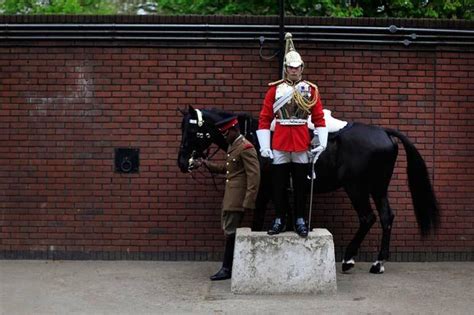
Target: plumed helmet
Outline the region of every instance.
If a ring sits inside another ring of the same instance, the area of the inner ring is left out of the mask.
[[[304,66],[304,63],[299,53],[294,50],[290,50],[285,56],[284,61],[284,65],[286,66],[295,67]]]

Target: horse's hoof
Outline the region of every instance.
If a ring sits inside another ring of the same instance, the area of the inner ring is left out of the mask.
[[[346,273],[348,271],[354,267],[355,266],[355,262],[354,259],[351,259],[347,261],[343,260],[342,263],[342,272]]]
[[[384,273],[384,269],[383,262],[381,261],[377,261],[371,266],[370,271],[370,273],[375,274],[382,274]]]

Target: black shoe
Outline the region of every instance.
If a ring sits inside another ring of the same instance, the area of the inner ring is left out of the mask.
[[[300,223],[302,224],[296,224],[296,232],[299,236],[303,237],[307,237],[308,235],[308,229],[305,223]]]
[[[275,220],[270,230],[268,230],[267,234],[269,235],[273,235],[278,234],[285,231],[285,226],[281,223],[276,223]]]
[[[223,280],[230,279],[231,277],[231,271],[229,268],[223,267],[216,273],[216,274],[210,277],[210,280],[213,281]]]

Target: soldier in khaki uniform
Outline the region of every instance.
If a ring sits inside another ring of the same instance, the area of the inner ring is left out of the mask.
[[[224,136],[229,144],[225,165],[219,165],[206,160],[200,161],[207,166],[211,172],[226,174],[226,181],[225,192],[222,204],[222,216],[221,218],[222,228],[226,237],[226,243],[222,268],[214,275],[209,278],[212,280],[222,280],[231,278],[234,246],[236,229],[240,226],[245,212],[251,210],[255,209],[255,202],[258,190],[260,179],[260,170],[259,163],[256,151],[254,147],[240,132],[238,124],[237,117],[233,116],[216,123],[216,125]]]

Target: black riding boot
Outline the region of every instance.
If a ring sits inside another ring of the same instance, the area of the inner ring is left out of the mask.
[[[305,237],[308,235],[308,228],[305,222],[305,219],[307,215],[307,209],[306,211],[307,204],[308,182],[307,176],[308,174],[308,164],[292,163],[292,168],[293,182],[295,201],[295,230],[300,236]]]
[[[268,232],[269,235],[279,234],[285,230],[285,223],[286,217],[288,210],[288,193],[287,189],[288,185],[290,170],[290,163],[280,164],[272,165],[273,181],[273,200],[275,208],[276,219],[273,221],[272,226]]]
[[[217,273],[210,277],[210,280],[214,281],[219,280],[223,280],[230,279],[232,274],[233,255],[234,251],[235,243],[235,233],[226,236],[225,250],[224,253],[223,263],[221,268]]]

